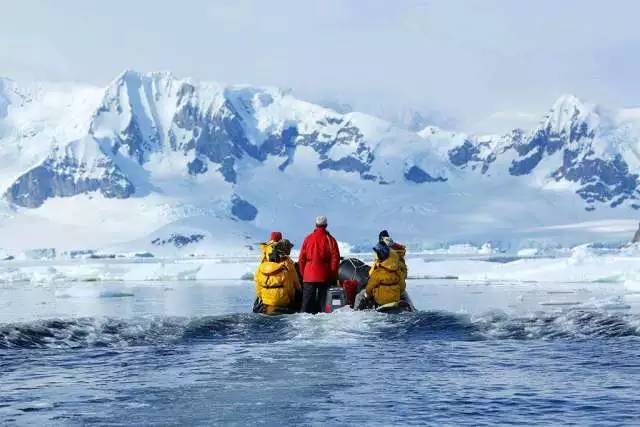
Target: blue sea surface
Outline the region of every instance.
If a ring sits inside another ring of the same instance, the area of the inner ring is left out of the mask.
[[[254,290],[250,282],[160,282],[123,285],[93,283],[47,287],[18,284],[0,289],[0,425],[409,425],[534,425],[637,425],[640,421],[640,297],[609,284],[499,285],[426,280],[409,282],[409,290],[420,312],[392,315],[345,310],[330,314],[269,317],[249,313]]]

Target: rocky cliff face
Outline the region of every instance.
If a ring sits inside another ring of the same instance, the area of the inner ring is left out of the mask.
[[[638,190],[638,175],[630,170],[628,162],[636,160],[633,155],[626,159],[623,152],[617,146],[616,129],[605,123],[595,106],[587,105],[572,96],[564,96],[557,101],[541,126],[535,130],[526,138],[513,146],[518,155],[509,168],[510,173],[517,176],[530,174],[539,166],[543,159],[555,156],[551,163],[552,170],[548,176],[557,182],[566,181],[577,184],[576,192],[586,203],[585,209],[592,210],[600,203],[615,207],[627,201],[635,209],[640,207],[636,202],[640,194]],[[639,141],[629,140],[626,144],[633,145]]]
[[[112,159],[100,152],[94,140],[88,138],[84,140],[70,142],[63,151],[56,150],[40,164],[29,170],[18,178],[6,191],[5,196],[8,200],[17,205],[30,208],[40,207],[50,197],[68,197],[83,193],[98,192],[108,198],[126,198],[134,194],[135,190],[133,185]],[[94,152],[87,155],[87,149]]]

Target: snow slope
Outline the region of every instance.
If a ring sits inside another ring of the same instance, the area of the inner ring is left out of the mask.
[[[480,136],[450,132],[430,125],[417,133],[369,115],[354,112],[342,113],[298,99],[278,89],[201,82],[177,78],[169,73],[142,73],[128,70],[103,89],[76,85],[22,84],[6,79],[0,79],[0,180],[4,196],[0,211],[0,246],[14,251],[33,247],[80,248],[104,248],[115,251],[146,250],[159,254],[184,253],[244,253],[253,251],[270,229],[279,229],[299,243],[317,214],[327,214],[331,229],[340,241],[368,250],[381,228],[389,228],[397,238],[417,249],[451,243],[486,243],[509,249],[573,244],[594,240],[625,240],[633,233],[638,199],[640,120],[636,110],[608,111],[568,95],[559,98],[537,128],[498,136]]]

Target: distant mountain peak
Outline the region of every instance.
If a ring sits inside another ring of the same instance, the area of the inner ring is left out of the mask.
[[[586,103],[582,101],[577,97],[571,94],[567,94],[561,96],[555,101],[546,118],[542,126],[550,132],[558,134],[572,134],[585,133],[597,127],[601,121],[595,105]]]
[[[177,79],[171,71],[164,71],[160,70],[158,71],[144,72],[134,69],[124,69],[113,81],[120,81],[124,82],[130,80],[154,79],[156,80],[160,79],[169,80]]]
[[[579,110],[584,110],[585,104],[581,99],[576,96],[572,94],[566,93],[568,94],[563,94],[557,98],[555,102],[553,103],[552,110],[575,108]]]

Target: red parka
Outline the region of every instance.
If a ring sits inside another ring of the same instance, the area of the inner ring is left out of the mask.
[[[304,282],[320,282],[325,283],[337,279],[337,276],[340,257],[337,241],[322,227],[317,227],[314,231],[306,237],[302,245],[298,261],[298,265]]]

